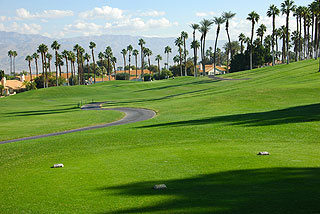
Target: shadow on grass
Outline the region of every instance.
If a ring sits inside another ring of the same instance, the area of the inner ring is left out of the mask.
[[[202,80],[200,81],[196,81],[187,83],[183,83],[174,85],[168,85],[154,88],[144,89],[136,91],[134,92],[142,92],[149,91],[160,90],[165,89],[178,87],[182,86],[195,85],[200,85],[209,83],[218,82],[221,80]]]
[[[190,213],[240,213],[269,214],[302,213],[300,214],[320,213],[320,168],[271,168],[269,169],[245,170],[223,172],[182,179],[172,180],[158,180],[131,184],[109,188],[100,188],[99,190],[104,191],[113,190],[113,194],[125,197],[135,197],[135,199],[140,205],[113,212],[104,212],[107,213]],[[151,201],[144,197],[156,197],[161,196],[162,200],[159,202],[142,205],[141,201]],[[158,191],[151,188],[156,184],[161,184],[165,183],[169,189]]]
[[[8,113],[6,113],[10,115],[6,116],[7,117],[13,117],[30,116],[48,115],[50,114],[58,114],[62,113],[71,112],[78,110],[79,110],[79,107],[77,107],[73,106],[75,107],[65,108],[56,109],[44,110],[26,111],[14,112]]]
[[[294,107],[278,110],[264,112],[252,113],[221,116],[205,118],[194,120],[190,120],[158,124],[151,125],[139,127],[140,128],[165,127],[163,126],[177,126],[202,125],[218,123],[227,123],[230,125],[256,126],[278,125],[293,123],[302,123],[307,122],[320,121],[320,104],[312,104],[310,105],[300,106]]]

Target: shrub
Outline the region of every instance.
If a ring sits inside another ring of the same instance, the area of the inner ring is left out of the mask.
[[[30,82],[24,81],[23,85],[27,86],[26,87],[27,92],[28,91],[31,90],[36,90],[37,89],[36,84],[35,82]]]
[[[171,71],[164,69],[162,71],[155,74],[154,75],[154,79],[159,80],[166,79],[172,77],[173,75]]]
[[[116,80],[129,80],[130,78],[130,77],[129,73],[117,73],[116,76]]]

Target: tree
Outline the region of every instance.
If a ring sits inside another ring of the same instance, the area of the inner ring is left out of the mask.
[[[13,69],[14,75],[16,73],[15,66],[15,59],[18,55],[16,51],[14,51],[12,52],[13,60]]]
[[[58,63],[59,65],[58,60],[58,50],[59,50],[61,45],[56,41],[55,41],[51,44],[51,48],[55,51],[55,58],[56,64],[55,62],[56,68],[56,84],[58,87]]]
[[[259,45],[262,45],[263,39],[263,37],[267,29],[267,27],[263,24],[261,24],[257,30],[256,32],[258,37],[260,37],[261,44]]]
[[[138,59],[139,51],[135,49],[134,51],[133,49],[133,56],[135,56],[136,70],[136,79],[137,77],[138,63]]]
[[[38,77],[38,63],[39,55],[36,53],[35,52],[32,56],[35,61],[36,69],[36,77]]]
[[[129,76],[131,76],[131,58],[133,49],[132,45],[128,45],[130,46],[127,46],[127,48],[129,59]]]
[[[76,55],[73,53],[75,52],[69,51],[69,54],[68,59],[70,60],[71,68],[71,84],[73,85],[77,84],[75,82],[75,67]]]
[[[126,74],[126,68],[125,70],[126,66],[126,61],[127,49],[122,49],[121,53],[123,57],[124,63],[124,70]]]
[[[44,80],[43,84],[43,88],[48,87],[47,77],[46,58],[46,54],[48,50],[48,48],[45,44],[41,44],[40,46],[39,44],[38,51],[41,55],[42,63],[42,70],[43,82]]]
[[[91,56],[87,53],[85,53],[84,58],[84,59],[87,63],[87,75],[89,81],[90,71],[89,62],[91,58]]]
[[[193,30],[193,41],[191,45],[192,46],[193,46],[192,44],[196,45],[195,44],[196,38],[196,31],[199,30],[200,26],[199,24],[192,24],[190,25]],[[194,70],[196,71],[197,61],[197,49],[200,47],[195,48],[195,45],[193,49],[194,51]],[[197,77],[197,73],[198,72],[194,72],[194,76]]]
[[[280,27],[280,39],[284,40],[283,41],[282,50],[282,63],[284,63],[286,54],[290,55],[287,53],[286,52],[286,31],[287,33],[286,25],[285,27],[284,25]]]
[[[10,59],[10,75],[12,75],[12,70],[13,60],[12,59],[13,55],[13,51],[11,50],[9,50],[8,53],[8,55]]]
[[[48,61],[47,66],[48,70],[49,68],[49,73],[51,73],[51,64],[52,56],[49,52],[48,54],[47,52],[46,57]]]
[[[69,87],[69,75],[68,66],[68,62],[69,54],[70,52],[66,50],[65,49],[62,53],[62,55],[65,59],[66,63],[66,68],[67,78],[68,82],[67,80],[67,84]]]
[[[273,59],[272,62],[272,66],[276,65],[275,64],[275,56],[274,51],[275,53],[274,48],[275,43],[276,27],[276,16],[279,16],[280,12],[280,11],[275,5],[271,5],[268,10],[267,12],[267,16],[270,17],[272,17],[273,23],[272,41],[272,55]]]
[[[164,53],[167,54],[167,71],[169,68],[169,56],[171,52],[172,54],[172,50],[170,46],[166,46],[165,49]]]
[[[204,19],[200,22],[200,26],[201,26],[199,30],[202,35],[201,36],[201,54],[203,70],[203,74],[204,76],[206,75],[205,66],[205,47],[206,37],[213,23],[212,21],[205,19]]]
[[[141,73],[142,79],[143,81],[144,71],[144,49],[145,41],[141,38],[139,41],[138,45],[140,46],[141,50]]]
[[[224,12],[222,16],[223,16],[223,17],[226,21],[226,30],[228,38],[230,48],[229,46],[230,51],[232,49],[231,46],[231,41],[229,33],[229,20],[233,18],[236,14],[237,13],[233,13],[230,11],[228,12]],[[229,72],[229,53],[227,56],[227,72]],[[233,55],[231,51],[231,60],[233,57]]]
[[[294,10],[294,1],[292,0],[285,0],[281,5],[281,10],[282,14],[286,14],[286,45],[287,51],[286,49],[287,55],[287,64],[289,64],[289,20],[290,12]]]
[[[148,48],[144,48],[144,55],[148,57],[148,66],[150,67],[151,66],[151,62],[150,58],[153,54],[153,52]]]
[[[162,56],[160,54],[156,56],[155,60],[156,60],[158,64],[158,68],[159,72],[161,72],[160,63],[161,59],[162,61]]]
[[[29,55],[28,56],[27,55],[25,59],[28,63],[30,74],[30,81],[32,82],[33,79],[32,78],[31,61],[34,59]]]
[[[96,84],[96,66],[94,52],[94,48],[96,48],[96,44],[94,42],[90,42],[89,48],[92,50],[92,56],[94,68],[94,84]]]
[[[214,63],[213,62],[214,71],[214,76],[216,73],[216,54],[218,39],[220,31],[221,26],[226,20],[224,16],[222,17],[215,17],[213,18],[213,22],[217,25],[216,38],[215,42],[214,55],[214,59],[213,57]],[[227,15],[229,15],[228,13]]]
[[[186,68],[187,56],[186,41],[188,38],[188,33],[184,31],[182,31],[181,34],[181,38],[183,39],[184,51],[184,58],[185,76],[187,76],[187,66]]]
[[[191,47],[194,51],[194,77],[197,77],[197,56],[198,50],[200,46],[200,45],[199,41],[195,40],[194,40],[191,45]]]
[[[300,38],[299,37],[299,32],[295,31],[292,33],[291,40],[293,41],[295,54],[296,56],[296,61],[298,61],[298,57],[299,43]]]
[[[241,33],[238,38],[240,43],[241,49],[241,54],[243,54],[243,49],[244,49],[243,45],[244,41],[245,43],[246,37],[243,33]]]
[[[115,78],[117,73],[116,72],[116,68],[117,58],[113,56],[111,59],[111,62],[113,66],[115,76]]]
[[[105,56],[107,59],[107,72],[109,76],[109,81],[111,81],[111,71],[110,67],[111,63],[111,58],[113,57],[113,53],[111,48],[112,47],[108,46],[105,51]],[[125,50],[124,48],[122,52],[124,52],[124,49],[126,52],[126,48]]]
[[[253,42],[254,32],[254,28],[255,24],[259,22],[260,16],[254,11],[252,11],[252,12],[248,14],[247,20],[251,21],[252,25],[251,35],[250,44],[250,70],[252,70],[253,66],[252,58],[253,52]]]
[[[175,40],[175,44],[178,48],[179,54],[179,58],[180,68],[181,76],[183,76],[182,67],[182,50],[181,46],[183,45],[183,41],[181,37],[179,37]]]
[[[101,51],[98,55],[98,57],[100,61],[100,65],[101,69],[100,67],[101,71],[103,67],[103,61],[105,57],[105,56]],[[103,71],[102,73],[102,82],[103,80]]]

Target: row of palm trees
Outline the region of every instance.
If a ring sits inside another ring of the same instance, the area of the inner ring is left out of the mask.
[[[11,74],[15,73],[15,58],[18,56],[17,51],[13,50],[9,50],[8,53],[8,55],[10,59],[10,74],[13,75]]]

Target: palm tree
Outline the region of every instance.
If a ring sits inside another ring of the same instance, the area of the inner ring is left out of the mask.
[[[91,58],[91,56],[87,53],[85,53],[84,58],[84,59],[87,63],[87,73],[88,79],[89,81],[90,71],[89,62]]]
[[[183,76],[182,69],[182,50],[181,46],[183,45],[183,41],[181,37],[179,37],[175,40],[175,44],[178,48],[179,54],[180,70],[181,76]]]
[[[69,87],[69,75],[68,66],[68,62],[69,54],[70,52],[66,50],[65,49],[62,53],[62,55],[65,59],[66,63],[66,67],[67,79],[67,84]]]
[[[130,46],[127,46],[127,48],[129,59],[129,75],[131,78],[131,58],[133,49],[132,45],[128,45]]]
[[[275,56],[278,60],[279,51],[278,40],[281,36],[282,32],[280,28],[277,28],[275,31],[275,38],[276,48],[276,52],[275,50],[276,54]]]
[[[199,41],[195,40],[194,40],[191,45],[191,47],[194,51],[194,77],[197,77],[197,53],[200,46],[200,45]]]
[[[187,76],[187,64],[186,66],[187,62],[187,52],[186,45],[186,41],[188,38],[188,33],[184,31],[182,31],[181,34],[181,38],[183,39],[184,51],[184,62],[185,72],[185,76]]]
[[[211,20],[204,19],[200,22],[200,26],[201,26],[199,30],[202,35],[201,38],[201,54],[203,70],[203,74],[204,76],[206,75],[205,68],[205,51],[206,37],[213,23]]]
[[[165,49],[164,53],[167,54],[167,70],[169,70],[169,56],[171,52],[172,54],[172,50],[170,46],[166,46]]]
[[[243,54],[243,43],[245,42],[246,38],[246,36],[242,33],[241,33],[238,38],[241,45],[241,54]]]
[[[160,54],[156,56],[155,60],[156,60],[158,64],[159,76],[159,80],[160,78],[160,74],[161,70],[160,65],[160,61],[162,60],[162,56]]]
[[[144,48],[144,55],[148,57],[148,66],[150,67],[151,66],[151,62],[150,58],[153,54],[153,52],[148,48]]]
[[[286,31],[287,29],[286,36],[286,45],[287,51],[286,49],[287,55],[287,64],[289,64],[289,20],[290,12],[294,10],[294,1],[292,0],[285,0],[281,5],[281,10],[282,14],[286,14]]]
[[[275,43],[274,39],[275,41],[276,29],[276,16],[279,16],[280,12],[280,11],[274,4],[270,6],[267,12],[267,15],[268,17],[272,17],[273,22],[273,26],[272,41],[272,66],[276,65],[275,64],[275,56],[274,51],[275,53],[274,48]]]
[[[196,38],[196,31],[199,30],[200,26],[199,24],[191,24],[190,26],[193,30],[193,44],[195,44]],[[197,76],[196,68],[197,62],[197,57],[196,59],[197,52],[195,51],[197,51],[195,47],[194,49],[194,63],[195,77]]]
[[[259,22],[260,16],[254,11],[252,11],[252,12],[248,14],[247,20],[251,21],[252,25],[251,37],[250,42],[250,69],[251,71],[253,67],[252,56],[253,48],[253,44],[254,28],[255,24]]]
[[[72,81],[72,85],[75,85],[74,79],[75,75],[75,67],[76,55],[73,53],[75,52],[69,51],[69,59],[71,63],[71,73],[72,79],[71,77]]]
[[[135,56],[136,70],[136,79],[137,77],[138,63],[138,59],[139,51],[135,49],[134,51],[133,49],[133,56]]]
[[[16,73],[15,68],[15,59],[18,55],[16,51],[14,51],[12,52],[13,60],[13,69],[14,75]]]
[[[113,56],[112,50],[110,46],[108,46],[105,51],[105,56],[107,59],[107,70],[108,68],[107,72],[109,76],[109,81],[111,81],[111,68],[110,70],[111,59]],[[122,52],[124,52],[124,49],[126,52],[126,48],[125,50],[124,48]],[[125,60],[125,57],[124,58]],[[130,81],[130,78],[129,79]]]
[[[36,53],[35,52],[32,56],[35,61],[36,69],[36,75],[38,78],[38,63],[37,62],[39,58],[39,55]]]
[[[62,66],[64,65],[63,60],[63,56],[59,54],[58,53],[58,58],[57,56],[58,61],[57,62],[59,70],[59,77],[63,76],[62,75],[62,71],[61,66]]]
[[[116,68],[117,58],[113,56],[111,59],[111,63],[112,63],[114,70],[115,78],[116,80]]]
[[[294,31],[291,36],[291,40],[293,41],[295,54],[296,55],[296,59],[298,62],[298,50],[299,46],[298,48],[300,38],[299,37],[299,32],[295,31]]]
[[[124,70],[126,74],[126,60],[127,50],[126,49],[122,49],[121,54],[123,55],[124,65]]]
[[[233,13],[230,11],[228,12],[224,12],[222,16],[226,21],[226,30],[228,38],[229,44],[229,49],[232,50],[231,46],[231,41],[229,33],[229,20],[233,18],[236,14],[237,13]],[[227,70],[229,73],[229,67],[227,64]],[[232,51],[231,52],[231,59],[233,59]]]
[[[267,29],[267,27],[263,24],[261,24],[257,30],[256,32],[258,37],[260,37],[261,44],[259,45],[262,45],[263,39],[263,37]]]
[[[81,78],[82,80],[81,73],[81,63],[82,59],[81,54],[80,52],[82,47],[80,45],[76,44],[73,49],[74,52],[76,52],[76,59],[78,67],[78,79],[79,83],[78,83],[80,86],[81,82]]]
[[[46,57],[48,59],[48,63],[47,68],[49,68],[49,72],[51,75],[51,64],[52,56],[49,52],[48,54],[47,52]]]
[[[177,55],[173,57],[173,60],[175,64],[179,64],[180,60],[180,57],[181,56]]]
[[[33,79],[32,78],[31,62],[33,59],[30,55],[29,55],[28,56],[27,55],[25,59],[28,63],[30,75],[30,81],[31,83]]]
[[[96,48],[96,44],[94,42],[90,42],[89,48],[92,50],[92,55],[94,70],[94,84],[96,84],[96,66],[94,54],[94,48]]]
[[[46,54],[48,50],[48,48],[45,44],[41,44],[41,46],[40,44],[37,51],[41,54],[42,64],[42,69],[43,81],[43,85],[45,89],[46,86],[47,75],[44,74],[47,73],[46,66]]]
[[[58,62],[57,64],[58,60],[58,50],[59,50],[61,45],[56,41],[54,41],[51,46],[51,47],[55,52],[55,56],[56,64],[55,62],[56,68],[56,84],[58,87]]]
[[[144,80],[143,75],[144,77],[144,49],[145,41],[141,38],[139,41],[138,45],[140,46],[141,50],[141,71],[142,81]]]
[[[12,75],[12,70],[13,60],[12,59],[13,55],[13,51],[11,50],[8,51],[8,55],[10,58],[10,75]]]
[[[103,61],[105,56],[101,51],[98,55],[98,57],[100,61],[100,67],[103,68]],[[102,82],[103,80],[103,71],[102,73]]]
[[[217,25],[216,38],[215,42],[214,55],[214,76],[216,73],[216,52],[218,40],[219,35],[221,26],[226,20],[224,16],[222,17],[215,17],[213,18],[213,22]],[[228,30],[227,31],[228,33]]]
[[[282,63],[284,63],[286,54],[289,54],[287,53],[286,52],[286,31],[287,33],[286,25],[285,27],[284,25],[280,27],[280,39],[284,40],[283,41],[282,52]]]

